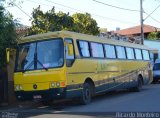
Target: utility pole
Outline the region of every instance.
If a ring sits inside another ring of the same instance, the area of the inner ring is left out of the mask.
[[[144,19],[143,21],[143,0],[140,0],[140,15],[141,29],[141,43],[143,46],[144,42],[144,36],[143,23]]]

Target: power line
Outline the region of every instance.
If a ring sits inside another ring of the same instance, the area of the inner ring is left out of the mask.
[[[160,6],[160,4],[149,14],[144,11],[144,13],[148,16],[143,20],[145,20],[150,17],[150,18],[158,23],[160,23],[160,21],[159,21],[153,17],[151,16]]]
[[[95,0],[92,1],[105,5],[119,9],[124,10],[130,11],[141,12],[138,10],[128,9],[116,6],[109,4],[105,3]],[[160,21],[157,20],[151,16],[160,6],[160,5],[158,5],[155,10],[151,13],[149,14],[143,11],[143,13],[144,13],[148,15],[144,20],[145,20],[149,17],[153,20],[159,23],[160,23]]]
[[[92,15],[96,17],[103,18],[103,19],[112,20],[113,21],[114,19],[114,21],[128,24],[138,24],[133,22],[128,21],[124,21],[112,18],[108,17],[95,14],[89,13]],[[53,2],[49,0],[45,0],[47,1],[54,4],[64,7],[68,9],[71,9],[73,11],[77,11],[82,13],[86,13],[86,11],[84,11],[70,7],[65,5]],[[52,6],[53,8],[53,5],[49,5],[38,2],[33,1],[31,0],[27,0],[34,3],[43,5],[48,6]],[[56,6],[56,8],[57,8],[57,7]],[[60,9],[60,8],[59,7],[59,9]]]
[[[110,7],[111,7],[123,10],[135,12],[141,12],[139,10],[129,9],[116,6],[102,2],[95,0],[92,1],[105,5],[106,5]]]
[[[150,18],[158,23],[160,23],[160,21],[159,21],[150,15],[149,18],[150,16]],[[144,12],[146,15],[149,15],[148,13]]]
[[[29,15],[17,5],[13,2],[10,4],[13,4],[15,6],[22,12],[31,19],[33,18]]]
[[[117,22],[125,23],[130,24],[138,24],[133,22],[128,21],[124,21],[112,18],[104,16],[97,15],[95,14],[91,14],[91,15],[105,19],[109,20],[107,19],[113,20]]]
[[[81,12],[85,12],[84,11],[70,7],[65,5],[61,4],[48,0],[45,1],[47,1],[54,4],[67,8],[77,11]]]
[[[153,14],[160,6],[160,4],[149,14],[148,15],[144,20],[145,20]]]
[[[151,19],[159,23],[160,23],[160,21],[159,21],[154,18],[150,16]]]
[[[39,5],[47,6],[51,7],[55,7],[56,6],[45,4],[43,3],[30,0],[27,1],[34,3],[35,3]],[[62,8],[56,7],[57,9],[62,10],[62,9],[66,11],[66,10]],[[72,11],[73,13],[73,10]],[[75,10],[74,9],[74,11],[75,11]]]
[[[30,0],[27,0],[33,3],[40,4],[45,6],[49,6],[52,7],[50,6],[54,7],[55,6],[44,4],[43,3]]]
[[[114,21],[128,24],[136,24],[138,23],[134,23],[129,21],[124,21],[112,18],[98,15],[96,14],[91,14],[91,15],[105,19],[110,20],[114,20]],[[64,7],[69,9],[73,9],[71,10],[74,11],[84,12],[84,11],[77,9],[67,6],[57,3],[53,2],[49,0],[47,0],[48,2]],[[12,5],[13,4],[26,15],[31,19],[33,18],[29,15],[27,13],[14,3],[12,1]],[[149,17],[153,20],[159,23],[160,23],[160,21],[157,20],[150,15],[153,14],[153,13],[149,14],[145,12],[143,12],[149,16],[147,17]],[[51,5],[49,5],[38,2],[33,1],[29,0],[28,1],[39,4],[47,6],[49,6],[54,7]],[[153,11],[154,12],[160,7],[160,5]],[[133,10],[129,9],[130,10],[133,11],[137,11],[140,12],[137,10]],[[63,8],[59,8],[57,7],[55,8],[61,9]],[[96,1],[96,2],[98,1],[94,0],[92,1]],[[124,9],[127,10],[128,10],[124,8],[123,11]],[[114,7],[116,7],[115,5]],[[119,6],[118,8],[120,8]],[[145,19],[146,21],[146,18]]]

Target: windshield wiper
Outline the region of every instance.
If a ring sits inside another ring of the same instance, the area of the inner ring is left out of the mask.
[[[35,62],[38,62],[43,68],[44,69],[47,71],[48,71],[48,67],[47,69],[38,59],[36,60],[34,60],[26,67],[27,68],[22,71],[23,73],[27,71]]]
[[[26,67],[27,68],[22,71],[23,73],[27,71],[34,63],[34,60],[32,61],[31,62],[31,63]]]
[[[44,69],[47,71],[48,71],[48,67],[47,69],[37,58],[36,62],[38,62],[43,68]]]

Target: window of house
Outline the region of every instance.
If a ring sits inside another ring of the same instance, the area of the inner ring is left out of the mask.
[[[125,48],[122,46],[116,46],[117,57],[120,59],[126,59]]]
[[[96,43],[91,43],[92,56],[94,57],[98,57],[103,58],[104,57],[103,46],[102,44]]]
[[[105,44],[104,46],[105,50],[105,54],[107,58],[116,58],[115,47],[112,45]]]
[[[135,56],[137,60],[142,60],[142,56],[141,49],[135,49]]]
[[[127,58],[130,59],[135,59],[134,55],[134,51],[133,48],[131,48],[127,47],[126,50]]]
[[[79,51],[81,55],[81,56],[86,57],[90,57],[89,47],[89,43],[85,41],[78,41],[79,47]]]

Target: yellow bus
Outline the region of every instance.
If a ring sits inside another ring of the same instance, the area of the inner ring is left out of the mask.
[[[56,32],[52,32],[30,36],[23,38],[18,46],[16,53],[16,59],[14,77],[14,84],[15,94],[18,100],[32,100],[36,99],[44,101],[49,101],[57,99],[79,98],[82,104],[87,104],[91,102],[91,97],[99,93],[111,91],[119,89],[128,89],[138,91],[142,88],[142,85],[150,83],[152,80],[152,67],[149,53],[150,49],[143,45],[134,44],[121,41],[107,39],[89,35],[83,34],[67,31],[58,31]]]

